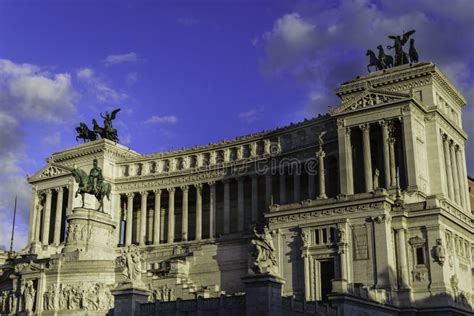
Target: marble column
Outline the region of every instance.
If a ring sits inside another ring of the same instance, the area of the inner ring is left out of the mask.
[[[160,242],[160,237],[161,223],[160,225],[161,217],[161,189],[156,189],[155,191],[154,189],[155,199],[154,217],[153,230],[153,241],[154,245],[158,245]]]
[[[63,187],[60,187],[55,189],[57,192],[57,197],[56,210],[55,219],[54,236],[54,240],[53,242],[56,246],[60,244],[60,238],[62,219],[63,200],[63,196],[64,190],[63,192]]]
[[[459,181],[458,177],[457,162],[455,154],[455,146],[456,146],[452,140],[451,139],[450,146],[450,153],[452,169],[453,180],[454,196],[456,203],[460,204],[461,206],[460,192]]]
[[[182,230],[181,228],[182,233],[181,240],[183,241],[187,241],[188,239],[188,215],[189,211],[188,200],[189,188],[186,184],[185,186],[181,186],[182,194]]]
[[[52,189],[47,189],[46,192],[46,199],[44,216],[43,225],[43,232],[42,241],[43,245],[49,245],[49,241],[50,223],[51,210],[52,194]]]
[[[175,188],[168,188],[169,197],[168,210],[168,230],[167,243],[174,243],[175,229]]]
[[[237,221],[238,231],[241,232],[244,230],[244,222],[245,218],[244,213],[244,177],[238,177],[238,210]]]
[[[381,125],[382,129],[382,136],[383,150],[384,168],[384,172],[385,188],[388,189],[391,187],[390,178],[390,160],[389,143],[389,139],[388,122],[387,122],[383,120],[378,123]]]
[[[308,198],[310,199],[314,199],[315,197],[315,182],[314,171],[312,170],[308,170]]]
[[[409,288],[409,274],[407,257],[406,244],[406,238],[405,229],[401,228],[401,229],[397,230],[397,244],[398,260],[400,272],[400,287],[403,288]]]
[[[294,192],[293,197],[294,202],[298,202],[301,200],[300,183],[301,185],[300,179],[301,169],[300,171],[300,166],[296,166],[294,171],[293,178],[293,185],[294,189],[293,194]]]
[[[465,186],[465,182],[463,168],[463,161],[460,146],[457,145],[455,148],[455,152],[457,164],[458,179],[459,183],[460,193],[460,198],[461,204],[464,208],[465,207],[467,206],[466,197],[466,193],[467,191]]]
[[[147,202],[148,192],[146,191],[142,191],[143,192],[140,192],[141,196],[141,200],[140,221],[140,230],[139,243],[142,247],[143,246],[145,245],[146,237],[146,231],[147,211]]]
[[[132,241],[132,235],[133,207],[133,203],[134,193],[127,193],[127,212],[126,229],[125,244],[126,246],[131,245]]]
[[[340,182],[340,191],[342,195],[350,195],[354,193],[353,172],[352,156],[351,133],[351,127],[344,127],[344,120],[340,119],[337,122],[338,127],[337,131],[338,135],[338,148],[339,160]]]
[[[223,223],[224,227],[223,230],[224,234],[226,234],[230,233],[230,184],[229,179],[225,179],[223,180],[224,186],[224,202]]]
[[[361,124],[360,127],[362,131],[363,137],[363,148],[364,166],[365,188],[365,192],[373,192],[373,181],[372,164],[371,159],[370,136],[370,124]]]
[[[318,199],[326,199],[327,197],[326,193],[325,192],[325,172],[324,161],[325,153],[323,150],[319,150],[316,154],[319,160],[318,167],[319,188],[319,192]]]
[[[266,204],[266,208],[271,205],[272,201],[272,177],[271,172],[269,169],[265,177],[265,188]]]
[[[449,142],[448,138],[446,134],[442,134],[443,140],[443,145],[445,161],[445,165],[447,178],[448,194],[451,199],[454,200],[454,189],[452,172],[451,159],[449,149]]]
[[[280,171],[279,180],[279,204],[282,205],[287,203],[286,196],[286,177],[285,170],[283,167]]]
[[[35,223],[35,229],[34,240],[37,242],[41,243],[42,236],[40,235],[41,231],[41,219],[42,215],[44,218],[44,214],[45,204],[41,204],[45,201],[45,198],[42,192],[37,192],[38,200],[38,204],[37,204],[35,212],[37,213]],[[43,210],[43,212],[40,211]]]
[[[197,184],[195,185],[196,191],[196,222],[195,224],[196,228],[195,232],[196,232],[195,240],[199,240],[198,241],[202,239],[202,188],[203,188],[202,184]]]
[[[390,137],[389,140],[389,155],[390,175],[390,188],[394,188],[396,187],[398,182],[397,177],[396,165],[395,156],[395,137]]]
[[[208,184],[210,188],[210,195],[209,224],[209,237],[211,238],[215,237],[215,233],[216,225],[215,221],[216,217],[216,185],[215,181],[210,181],[212,182],[208,182]]]
[[[29,228],[29,235],[28,240],[30,243],[36,240],[35,235],[36,237],[36,226],[37,228],[36,222],[39,218],[38,212],[39,210],[38,206],[39,200],[39,196],[35,186],[32,189],[32,197],[33,195],[29,222],[30,223]]]
[[[255,174],[251,176],[252,182],[252,187],[251,214],[251,219],[252,223],[256,222],[258,218],[258,175]]]

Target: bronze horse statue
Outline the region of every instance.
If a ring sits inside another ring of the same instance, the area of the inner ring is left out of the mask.
[[[76,127],[76,131],[78,135],[76,137],[76,141],[78,141],[78,139],[83,139],[84,142],[91,141],[95,141],[97,138],[96,133],[88,128],[86,124],[82,122],[81,122],[79,127]]]
[[[367,68],[369,73],[371,72],[370,69],[371,66],[375,66],[375,71],[383,69],[381,63],[373,51],[369,49],[365,55],[370,57],[369,63],[367,66]]]
[[[382,68],[382,69],[391,68],[393,67],[393,57],[389,55],[386,55],[385,53],[382,45],[378,45],[377,48],[379,51],[379,53],[378,58],[381,64]]]

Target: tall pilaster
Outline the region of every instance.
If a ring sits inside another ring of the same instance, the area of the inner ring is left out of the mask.
[[[453,180],[454,196],[455,201],[460,205],[461,204],[460,193],[459,181],[458,176],[457,165],[457,161],[455,155],[455,145],[453,141],[451,139],[449,148],[450,150],[450,154],[452,169]]]
[[[209,228],[209,237],[211,238],[215,237],[216,222],[216,185],[215,181],[212,181],[208,183],[208,184],[210,188],[210,197]]]
[[[167,243],[172,243],[174,242],[175,230],[175,188],[168,188],[169,197],[168,210],[168,230]]]
[[[244,177],[240,177],[236,180],[238,180],[238,214],[237,218],[238,224],[237,223],[238,229],[238,231],[241,232],[244,230],[244,181]]]
[[[225,179],[223,180],[224,186],[224,204],[223,221],[224,229],[223,227],[224,234],[226,234],[230,233],[230,184],[229,179]]]
[[[39,218],[38,211],[39,196],[35,186],[33,186],[32,189],[32,197],[33,195],[30,214],[29,225],[29,233],[28,240],[30,243],[37,240],[35,238],[36,234],[36,226],[37,228],[36,222]]]
[[[252,188],[251,213],[251,220],[253,223],[257,221],[258,217],[258,175],[255,174],[251,176],[252,182]]]
[[[443,145],[445,161],[445,165],[447,177],[448,190],[448,194],[451,199],[454,200],[454,188],[452,171],[451,158],[449,148],[449,142],[448,138],[446,134],[442,134],[443,140]]]
[[[49,241],[50,223],[51,210],[52,198],[52,189],[47,189],[46,192],[46,199],[44,216],[43,225],[43,232],[42,241],[43,245],[49,245]]]
[[[154,189],[155,199],[154,217],[153,232],[153,241],[154,245],[158,245],[160,242],[160,237],[161,223],[160,225],[161,217],[161,189],[156,189],[155,191]]]
[[[382,129],[382,137],[383,151],[384,167],[384,171],[385,189],[389,189],[391,185],[390,182],[390,162],[389,141],[389,134],[387,122],[383,120],[382,119],[379,123]]]
[[[372,164],[371,159],[370,136],[370,124],[361,124],[360,127],[362,131],[363,137],[363,148],[364,166],[365,188],[365,192],[373,192],[373,183]]]
[[[396,165],[395,152],[395,141],[396,143],[395,137],[390,137],[389,140],[389,154],[390,174],[390,188],[394,188],[396,187],[398,182],[397,177]]]
[[[279,182],[279,204],[282,205],[287,203],[286,196],[286,178],[285,169],[283,168],[280,169]]]
[[[131,245],[132,239],[132,235],[133,207],[133,203],[134,193],[128,193],[126,194],[127,198],[127,211],[126,228],[126,232],[125,245]]]
[[[140,230],[139,243],[142,247],[143,246],[145,245],[146,237],[146,231],[147,211],[147,202],[148,192],[146,191],[142,191],[143,192],[140,192],[141,196],[141,200],[140,221]]]
[[[340,181],[340,193],[346,195],[350,195],[354,193],[353,186],[353,177],[352,154],[351,135],[351,131],[350,127],[344,127],[344,120],[338,120],[337,124],[339,129],[337,130],[338,136],[338,149],[339,159]]]
[[[188,215],[189,211],[188,202],[189,187],[186,185],[181,187],[182,193],[182,227],[181,229],[182,233],[181,240],[183,241],[187,241],[188,239]]]
[[[61,223],[62,218],[63,200],[63,194],[64,192],[62,187],[59,187],[55,189],[57,193],[57,197],[56,210],[55,218],[54,237],[54,242],[53,240],[54,245],[58,246],[60,243]]]
[[[195,240],[201,240],[202,238],[202,187],[204,187],[200,183],[195,185],[196,191],[196,233]]]
[[[464,167],[462,155],[461,151],[460,146],[456,145],[455,150],[457,165],[458,176],[460,192],[461,205],[465,208],[466,208],[467,204],[466,199],[467,201],[467,189],[465,185],[465,178],[463,170],[463,165]]]
[[[318,167],[319,188],[319,192],[318,199],[326,199],[327,197],[326,193],[325,192],[325,172],[324,161],[325,153],[321,148],[316,154],[319,160]]]
[[[397,245],[398,261],[400,273],[400,288],[409,288],[409,275],[407,255],[406,244],[407,243],[405,230],[406,229],[402,228],[397,231]]]

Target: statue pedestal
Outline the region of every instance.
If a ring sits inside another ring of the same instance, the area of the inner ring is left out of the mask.
[[[94,210],[82,208],[75,208],[67,219],[68,224],[67,233],[67,238],[65,246],[61,253],[69,253],[73,252],[77,253],[77,260],[115,260],[116,256],[115,251],[116,243],[114,232],[116,224],[112,219],[110,215]]]
[[[120,286],[113,290],[111,292],[114,297],[115,304],[114,307],[114,315],[139,315],[140,311],[140,304],[147,303],[148,301],[148,296],[150,295],[150,291],[139,285],[138,286],[133,283],[122,283]]]
[[[263,316],[280,315],[282,314],[281,299],[281,289],[284,282],[280,277],[269,274],[256,274],[241,278],[245,285],[246,299],[246,315],[256,315]]]

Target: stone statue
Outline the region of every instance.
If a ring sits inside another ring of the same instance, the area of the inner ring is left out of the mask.
[[[442,239],[438,238],[437,240],[436,238],[436,246],[434,246],[433,252],[433,256],[436,262],[437,262],[441,265],[443,265],[445,261],[445,249],[442,243]]]
[[[25,285],[24,292],[23,290],[24,310],[26,312],[32,312],[33,310],[34,303],[36,294],[36,290],[35,290],[33,281],[32,280],[28,280]]]
[[[393,67],[393,57],[389,55],[386,55],[385,53],[382,45],[378,45],[377,48],[379,51],[378,59],[380,63],[382,69],[385,69]]]
[[[394,44],[391,46],[387,46],[388,49],[395,49],[395,57],[394,66],[398,66],[400,65],[407,64],[408,63],[408,59],[406,54],[403,50],[403,47],[408,40],[411,35],[415,33],[415,30],[410,30],[412,31],[404,32],[402,36],[388,36],[389,38],[394,40]]]
[[[8,299],[9,310],[11,314],[16,314],[17,310],[17,297],[16,293],[12,291],[8,297],[9,301]]]
[[[373,185],[374,189],[376,189],[380,187],[379,182],[380,171],[376,168],[375,168],[374,172],[373,181]]]
[[[320,151],[324,150],[322,148],[324,144],[325,143],[323,138],[324,136],[327,132],[328,131],[322,131],[322,132],[318,134],[318,141],[319,149]]]
[[[130,245],[126,248],[121,249],[121,255],[117,259],[118,264],[124,268],[122,273],[126,277],[127,281],[136,282],[140,282],[141,278],[142,268],[141,257],[139,249],[136,245]]]
[[[277,262],[275,255],[275,248],[273,242],[272,237],[267,226],[263,226],[263,233],[259,234],[257,230],[254,226],[254,238],[251,242],[255,247],[255,254],[254,271],[259,274],[264,274],[274,272]]]
[[[85,194],[90,194],[95,196],[100,203],[98,210],[102,210],[104,213],[103,206],[103,200],[105,196],[110,202],[110,197],[111,187],[110,183],[106,182],[103,177],[101,168],[98,167],[97,159],[93,159],[93,167],[91,170],[89,175],[81,169],[77,168],[72,168],[54,163],[50,164],[67,170],[71,172],[75,180],[79,185],[74,197],[81,195],[82,199],[82,207],[84,207],[84,198]]]
[[[411,40],[410,38],[410,42],[409,53],[410,63],[418,63],[419,59],[418,53],[414,46],[415,39],[414,41],[413,37]]]

